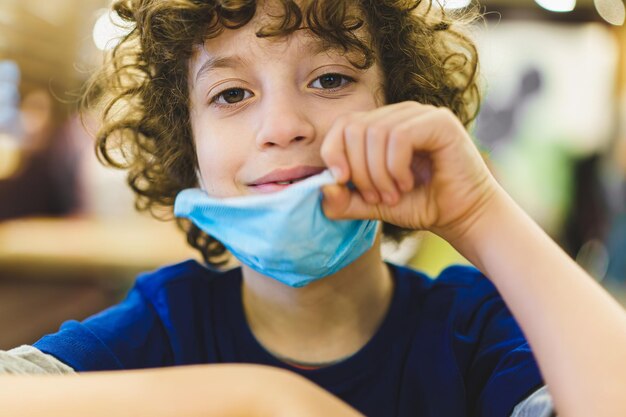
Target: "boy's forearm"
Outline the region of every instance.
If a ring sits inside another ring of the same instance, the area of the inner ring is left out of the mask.
[[[107,417],[113,416],[120,417],[144,415],[154,417],[212,417],[253,417],[257,416],[290,417],[308,417],[327,415],[342,417],[360,417],[359,413],[342,401],[300,376],[280,369],[266,366],[241,364],[222,364],[218,365],[200,365],[127,371],[97,372],[58,376],[0,376],[0,403],[3,416],[38,417],[70,417],[74,416]]]
[[[96,417],[149,415],[153,417],[166,416],[255,416],[262,408],[261,398],[264,380],[269,387],[275,374],[263,367],[242,365],[217,365],[213,366],[191,366],[132,371],[97,372],[60,376],[0,376],[0,400],[3,415],[36,417],[41,416],[87,416]]]
[[[626,416],[626,312],[539,228],[504,191],[500,190],[483,215],[474,222],[463,238],[451,243],[493,281],[522,328],[536,356],[543,374],[554,398],[560,416]]]

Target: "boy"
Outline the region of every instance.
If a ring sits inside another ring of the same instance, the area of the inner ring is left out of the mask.
[[[138,25],[115,50],[108,73],[96,87],[112,95],[98,140],[100,155],[111,164],[126,167],[141,208],[171,207],[176,199],[176,214],[193,220],[185,225],[190,243],[201,250],[210,270],[193,261],[171,266],[141,277],[125,302],[81,323],[67,322],[57,334],[44,337],[33,347],[7,353],[9,359],[27,355],[63,371],[117,370],[211,363],[204,367],[86,375],[80,388],[73,378],[54,379],[63,389],[78,389],[86,396],[69,410],[77,412],[110,396],[115,399],[106,411],[149,409],[160,413],[234,415],[355,415],[440,416],[469,415],[494,416],[527,414],[546,389],[524,337],[495,289],[501,293],[531,343],[558,410],[562,415],[618,416],[625,412],[626,364],[619,351],[626,346],[625,313],[528,218],[495,182],[464,129],[477,110],[476,57],[472,43],[428,2],[378,1],[267,1],[118,1],[117,13]],[[381,227],[398,238],[408,230],[428,229],[445,238],[492,280],[471,268],[451,267],[433,282],[417,272],[381,261],[379,250]],[[30,387],[44,397],[43,405],[58,405],[58,389],[42,379],[17,379],[8,387],[4,399],[14,410],[25,409],[12,398]],[[242,262],[242,267],[218,272],[228,248]],[[118,161],[110,145],[121,139],[126,159]],[[137,396],[154,394],[148,403]],[[32,416],[43,410],[29,405]]]

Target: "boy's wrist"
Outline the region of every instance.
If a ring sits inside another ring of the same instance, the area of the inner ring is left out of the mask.
[[[457,251],[476,266],[478,244],[485,239],[484,233],[488,230],[489,226],[496,220],[496,214],[501,210],[502,200],[502,194],[507,194],[496,181],[493,177],[489,176],[487,180],[491,184],[485,184],[481,195],[471,207],[458,219],[442,227],[436,227],[429,230],[453,246]]]
[[[486,251],[501,243],[497,234],[505,230],[504,226],[509,222],[514,221],[515,212],[511,206],[512,201],[508,195],[497,183],[490,193],[486,194],[481,202],[477,204],[477,208],[464,220],[440,235],[446,240],[462,255],[485,274],[487,273],[483,260]]]

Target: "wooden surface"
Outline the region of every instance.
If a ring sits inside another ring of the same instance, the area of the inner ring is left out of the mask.
[[[5,350],[19,345],[32,343],[45,334],[55,332],[64,321],[71,319],[80,320],[118,302],[123,297],[138,273],[189,258],[197,258],[196,253],[186,246],[183,234],[177,230],[173,223],[164,223],[150,219],[134,218],[117,222],[92,219],[30,219],[0,223],[0,348]]]
[[[12,278],[20,276],[44,280],[70,280],[74,279],[103,280],[107,281],[133,279],[136,273],[190,258],[198,258],[196,252],[186,245],[184,236],[171,221],[167,223],[143,217],[135,217],[120,221],[89,219],[28,219],[0,223],[0,278]]]

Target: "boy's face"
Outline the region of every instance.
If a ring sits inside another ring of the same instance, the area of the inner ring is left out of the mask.
[[[301,29],[286,39],[256,38],[257,18],[239,30],[225,30],[220,36],[206,41],[203,47],[198,47],[189,64],[190,117],[197,153],[201,179],[209,195],[216,197],[229,197],[276,191],[288,186],[260,178],[276,170],[291,176],[309,176],[325,167],[320,154],[320,148],[325,135],[337,117],[348,112],[371,110],[383,104],[382,80],[379,66],[375,64],[367,70],[360,70],[351,65],[347,58],[338,52],[318,50],[319,41]]]

